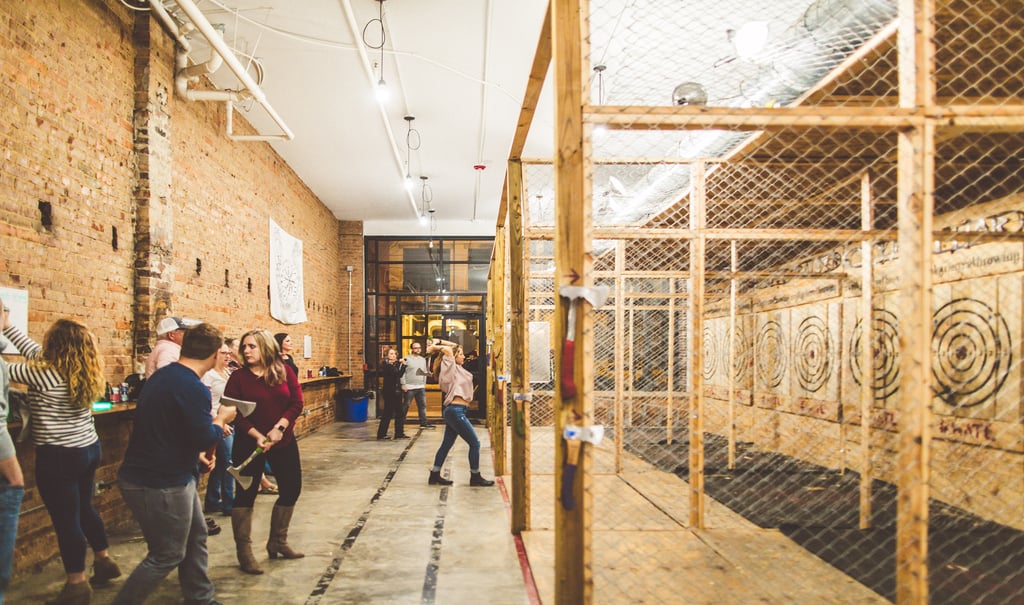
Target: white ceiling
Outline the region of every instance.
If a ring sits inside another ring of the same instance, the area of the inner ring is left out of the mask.
[[[508,157],[548,0],[163,0],[171,14],[180,15],[178,4],[195,3],[210,23],[224,25],[224,39],[244,63],[253,54],[262,66],[261,88],[271,106],[294,133],[294,139],[271,144],[338,219],[363,221],[368,235],[493,235]],[[675,86],[696,81],[713,106],[787,105],[793,103],[853,51],[895,17],[895,0],[777,0],[772,3],[736,0],[590,0],[590,63],[608,68],[590,82],[589,98],[594,104],[671,106]],[[642,162],[594,169],[595,221],[606,224],[634,224],[677,202],[689,186],[685,158],[722,156],[737,148],[749,135],[715,131],[685,132],[633,130],[594,135],[594,155],[598,158],[666,158],[665,164]],[[552,158],[553,108],[550,76],[542,93],[522,158]],[[551,217],[553,178],[548,171],[533,170],[527,184],[531,204],[540,206],[530,219],[540,224]],[[766,45],[758,54],[738,58],[732,32],[752,23],[761,23],[769,33]],[[280,135],[281,129],[257,103],[236,104],[263,135]],[[417,218],[423,207],[421,175],[428,177],[433,224],[425,227]],[[239,88],[237,79],[223,67],[212,78],[220,88]],[[210,52],[194,34],[192,61],[204,62]],[[407,149],[407,114],[419,136],[419,149]],[[381,64],[380,26],[374,21],[382,8],[386,40]],[[375,94],[382,76],[391,97],[384,103]],[[403,187],[407,171],[416,185],[410,192]]]
[[[385,41],[382,69],[390,99],[382,103],[375,98],[382,54],[365,43],[379,45],[380,29],[374,22],[382,5],[376,0],[192,0],[213,25],[223,24],[225,40],[246,64],[245,54],[255,55],[263,69],[261,88],[269,103],[294,134],[294,140],[271,141],[273,147],[339,220],[364,220],[366,234],[429,234],[431,230],[417,219],[422,203],[422,176],[428,176],[436,235],[494,234],[506,164],[548,0],[387,0],[383,2]],[[283,132],[258,104],[251,102],[235,106],[263,135]],[[202,37],[194,33],[192,59],[199,64],[210,55]],[[212,79],[224,88],[240,88],[227,67],[222,67]],[[415,116],[412,126],[419,134],[419,150],[407,151],[407,115]],[[550,156],[551,136],[531,148],[529,155]],[[415,186],[411,192],[404,187],[407,156]],[[182,15],[174,0],[163,0],[171,15]],[[537,119],[551,133],[550,102],[547,116]]]

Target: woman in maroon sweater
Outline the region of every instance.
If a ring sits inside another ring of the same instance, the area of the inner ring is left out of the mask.
[[[303,396],[295,373],[281,361],[281,355],[274,336],[266,330],[252,330],[241,337],[240,352],[242,368],[232,373],[225,388],[224,396],[257,402],[255,410],[249,417],[236,417],[236,433],[231,460],[243,461],[260,445],[264,450],[243,471],[254,478],[248,490],[237,489],[231,514],[237,556],[241,570],[251,574],[263,574],[251,550],[251,529],[253,508],[264,467],[264,462],[268,462],[278,482],[279,495],[272,512],[270,535],[266,547],[269,557],[274,558],[280,555],[287,559],[304,557],[302,553],[294,551],[287,543],[287,534],[294,507],[301,491],[301,465],[298,446],[293,433],[294,422],[303,410]]]

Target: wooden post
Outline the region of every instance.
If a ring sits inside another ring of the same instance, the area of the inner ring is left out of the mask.
[[[859,524],[860,529],[869,529],[872,525],[871,484],[873,477],[871,449],[871,421],[874,402],[874,380],[873,293],[873,242],[864,239],[861,243],[861,254],[862,260],[860,312],[862,327],[860,337],[861,348],[859,361],[861,369],[860,415],[861,419],[860,434],[860,501]],[[870,175],[866,173],[862,176],[861,187],[862,206],[861,210],[863,230],[871,230],[873,222],[873,212]]]
[[[615,473],[622,473],[622,454],[624,446],[624,407],[623,403],[626,377],[624,364],[625,332],[625,242],[621,240],[616,240],[615,259],[615,285],[614,354],[614,411]]]
[[[511,447],[511,500],[512,512],[511,527],[513,534],[529,529],[530,509],[529,466],[530,407],[528,374],[529,362],[528,330],[525,314],[528,308],[527,295],[526,256],[529,250],[523,238],[523,183],[521,162],[514,159],[508,162],[507,182],[508,198],[508,237],[510,309],[509,355],[512,414]]]
[[[675,279],[669,279],[669,291],[667,348],[668,352],[666,367],[666,391],[667,395],[666,404],[666,444],[670,445],[674,443],[673,416],[675,407],[674,400],[674,369],[675,333],[676,329],[675,320]]]
[[[492,289],[493,303],[489,298],[490,318],[490,332],[493,336],[491,347],[490,371],[485,372],[487,382],[485,386],[489,408],[494,411],[489,415],[491,422],[492,445],[494,456],[494,473],[499,476],[507,474],[506,467],[507,463],[506,430],[507,408],[505,398],[505,357],[504,353],[506,316],[506,265],[507,261],[506,248],[507,231],[504,224],[497,229],[491,271],[490,288]]]
[[[691,527],[704,529],[704,449],[703,426],[704,397],[703,358],[704,301],[705,239],[701,231],[705,226],[705,163],[694,162],[691,171],[690,216],[690,228],[696,234],[690,241],[690,266],[689,319],[690,331],[688,341],[690,362],[689,377],[689,480],[690,509],[689,522]]]
[[[900,326],[902,341],[899,396],[899,446],[897,474],[896,571],[896,601],[899,605],[928,603],[928,518],[930,447],[930,405],[933,398],[931,362],[931,288],[934,170],[934,124],[922,118],[912,127],[898,132],[898,179],[897,190],[900,291]],[[932,0],[899,0],[899,99],[901,108],[924,108],[927,116],[934,101],[934,5]]]
[[[592,286],[591,193],[587,172],[590,147],[583,121],[583,91],[589,75],[586,25],[581,16],[589,14],[587,0],[552,0],[552,69],[555,87],[555,285],[556,368],[563,368],[562,345],[568,335],[566,318],[569,304],[576,304],[575,355],[571,363],[577,394],[570,398],[563,397],[560,379],[555,381],[555,496],[556,502],[562,486],[566,447],[562,434],[567,421],[585,425],[592,421],[593,357],[592,329],[593,312],[585,301],[570,301],[558,295],[557,289],[564,285]],[[593,580],[591,530],[592,514],[592,453],[590,447],[582,446],[572,488],[576,506],[570,511],[560,504],[555,504],[555,602],[559,604],[588,604],[593,602]]]
[[[732,240],[730,244],[730,268],[734,275],[730,280],[730,295],[728,361],[726,369],[728,380],[728,420],[727,435],[728,441],[727,468],[731,470],[735,469],[736,443],[735,418],[736,391],[734,366],[736,362],[736,353],[735,349],[737,302],[738,281],[735,277],[738,267],[738,256],[736,240]]]

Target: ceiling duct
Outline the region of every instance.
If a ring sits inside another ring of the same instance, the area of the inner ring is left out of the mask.
[[[899,12],[895,0],[817,0],[808,6],[802,17],[768,45],[760,62],[767,63],[760,79],[744,91],[744,98],[725,105],[762,107],[769,106],[787,106],[795,102],[845,59],[896,19]],[[676,203],[686,195],[690,186],[689,167],[677,164],[663,164],[652,167],[645,180],[648,184],[639,191],[615,213],[594,217],[595,224],[614,225],[642,223]],[[679,157],[684,158],[714,158],[724,156],[738,148],[752,133],[719,131],[695,131],[680,146]],[[595,196],[602,195],[608,186],[604,183],[594,183]]]

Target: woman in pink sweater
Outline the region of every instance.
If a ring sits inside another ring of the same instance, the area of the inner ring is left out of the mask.
[[[462,367],[465,360],[465,355],[461,346],[451,342],[436,339],[427,347],[427,353],[441,352],[435,371],[438,376],[439,385],[445,396],[442,415],[446,424],[443,440],[435,456],[428,483],[439,485],[452,485],[452,481],[441,477],[440,470],[457,437],[461,437],[469,446],[469,462],[471,474],[470,486],[492,486],[494,482],[483,477],[480,472],[480,442],[472,425],[466,415],[468,407],[472,402],[474,387],[472,374]]]

